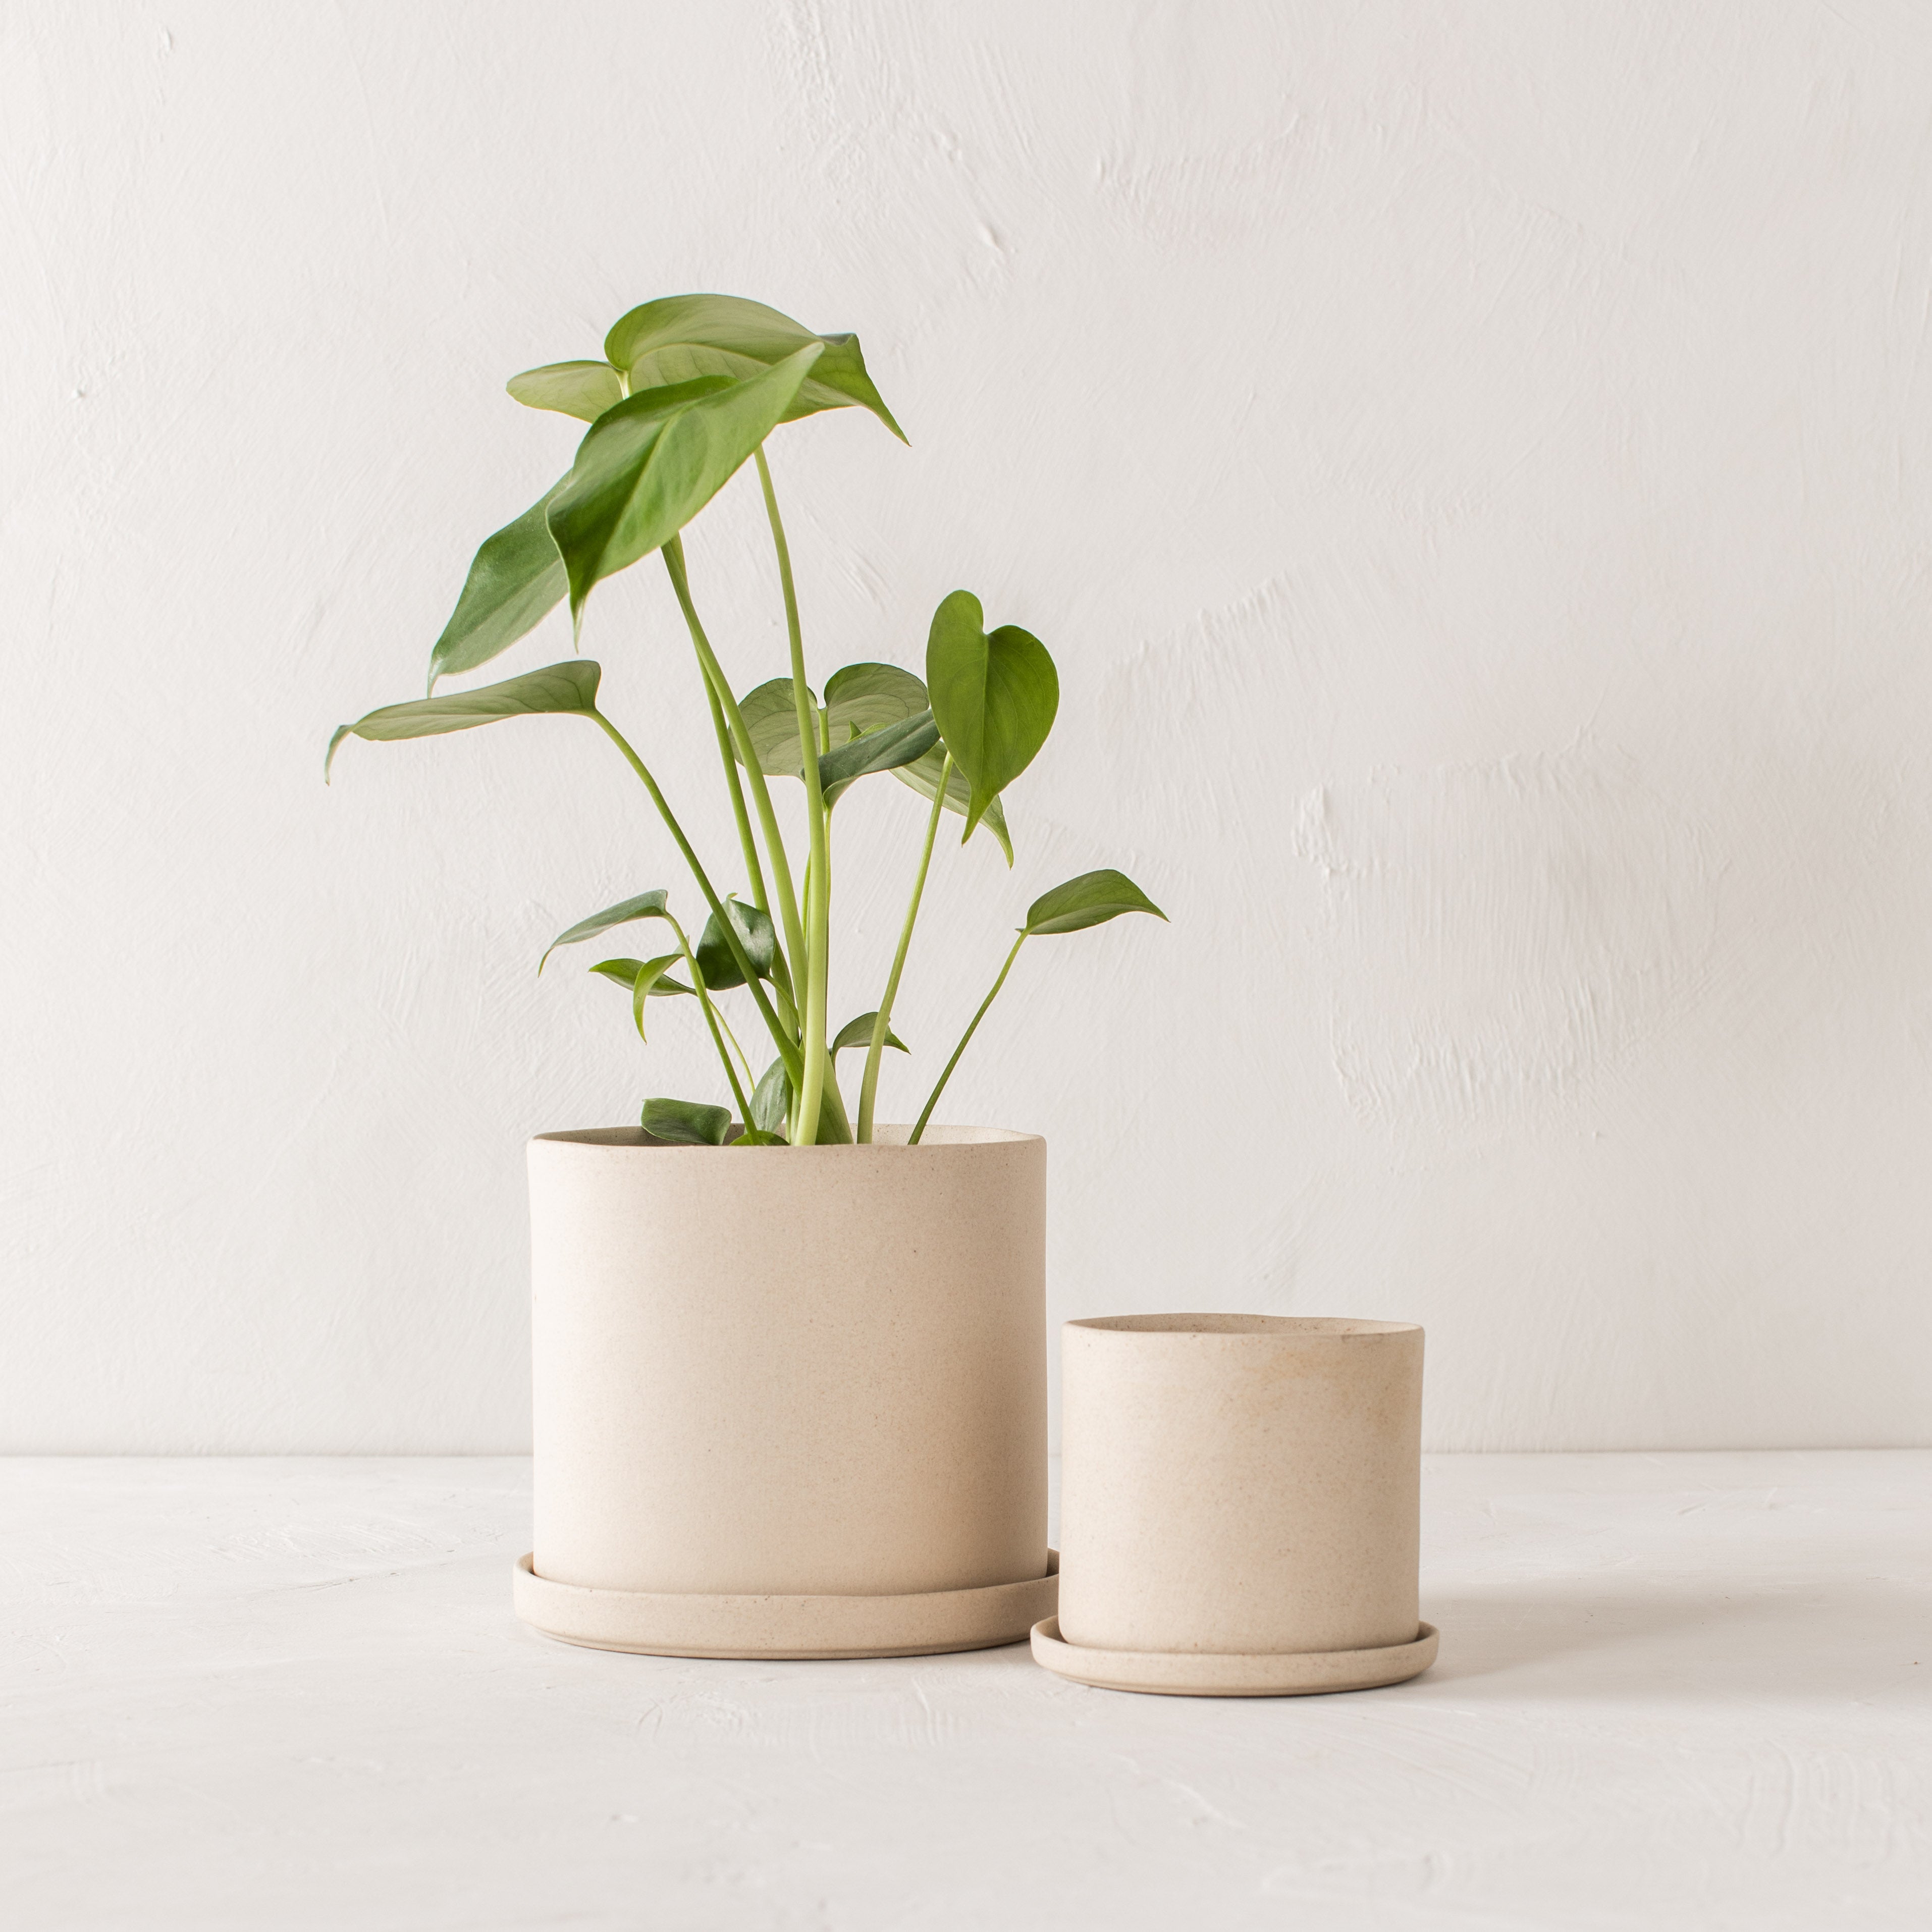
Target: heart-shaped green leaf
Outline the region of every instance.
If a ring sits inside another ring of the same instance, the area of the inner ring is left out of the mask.
[[[933,619],[928,639],[926,674],[934,715],[956,764],[969,781],[970,792],[964,836],[969,836],[995,797],[1023,772],[1046,740],[1057,712],[1059,683],[1051,657],[1039,640],[1016,626],[1004,626],[988,634],[979,599],[962,590],[943,599]]]
[[[654,889],[588,916],[560,933],[548,946],[539,964],[539,974],[551,952],[559,947],[595,937],[618,926],[646,918],[669,919],[667,889]]]
[[[831,746],[835,750],[852,738],[920,716],[930,709],[926,689],[921,679],[897,666],[874,662],[860,662],[841,668],[826,681],[825,703]]]
[[[759,1080],[751,1099],[752,1125],[767,1132],[782,1135],[788,1124],[794,1091],[782,1059],[775,1060]]]
[[[573,617],[580,620],[584,602],[595,584],[659,548],[700,512],[780,421],[824,346],[815,341],[773,366],[737,382],[711,376],[634,393],[601,416],[585,436],[572,468],[550,502],[548,525],[566,568]]]
[[[894,770],[893,776],[931,800],[938,790],[940,774],[944,767],[944,746],[936,746],[911,764]],[[1001,800],[995,798],[986,811],[980,824],[991,832],[1000,848],[1010,867],[1013,863],[1013,850]],[[964,815],[970,802],[970,786],[956,764],[947,776],[944,808]]]
[[[536,506],[485,540],[476,554],[455,608],[431,651],[429,683],[431,693],[440,677],[478,668],[532,630],[564,597],[568,587],[566,569],[547,525],[548,508],[562,484],[561,480]]]
[[[777,678],[757,687],[740,700],[740,712],[765,776],[786,776],[802,779],[802,772],[792,681],[788,678]],[[813,695],[811,701],[817,710],[817,698]],[[734,739],[734,756],[738,755]]]
[[[608,363],[627,373],[632,391],[720,373],[739,378],[774,364],[808,345],[818,344],[823,353],[782,419],[792,421],[825,409],[857,404],[869,410],[903,442],[904,436],[868,376],[856,335],[818,336],[775,309],[742,298],[710,293],[659,298],[628,311],[609,331],[604,346]]]
[[[929,711],[867,733],[821,756],[818,760],[822,796],[829,808],[859,778],[874,772],[896,770],[921,758],[938,741],[938,730]]]
[[[926,687],[920,679],[896,666],[864,662],[842,668],[827,682],[824,706],[813,696],[824,739],[836,752],[856,737],[916,717],[928,710]],[[766,776],[802,776],[792,682],[780,677],[757,687],[740,700],[740,713]],[[821,784],[830,783],[821,759]],[[892,769],[890,766],[866,766],[867,770]]]
[[[529,407],[563,413],[590,423],[622,399],[625,391],[618,371],[605,361],[566,362],[524,371],[510,379],[506,387],[512,397]]]
[[[505,718],[550,713],[586,713],[593,710],[602,668],[595,661],[580,659],[550,666],[488,686],[382,707],[336,730],[331,739],[325,763],[326,780],[341,740],[352,734],[370,741],[388,742],[436,735],[471,728]]]
[[[868,1046],[878,1016],[876,1010],[858,1016],[842,1028],[832,1044],[833,1054],[851,1047]],[[884,1044],[904,1053],[909,1050],[889,1028]]]
[[[1166,916],[1124,874],[1114,869],[1101,869],[1080,875],[1042,895],[1029,908],[1023,931],[1028,937],[1069,933],[1101,923],[1126,913],[1142,911],[1165,920]]]
[[[757,907],[729,898],[724,904],[748,960],[760,980],[772,978],[777,951],[776,931],[768,914]],[[706,987],[711,990],[728,990],[746,983],[720,927],[715,913],[709,917],[694,952]]]
[[[732,1121],[729,1108],[701,1103],[659,1097],[645,1100],[640,1120],[644,1131],[659,1140],[680,1144],[718,1146],[724,1144]]]

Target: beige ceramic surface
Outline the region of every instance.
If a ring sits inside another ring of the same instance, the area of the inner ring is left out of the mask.
[[[718,1601],[744,1598],[920,1599],[1047,1579],[1043,1250],[1046,1144],[1037,1137],[976,1128],[932,1129],[916,1148],[889,1126],[875,1145],[754,1150],[664,1146],[630,1129],[544,1135],[531,1142],[535,1459],[533,1582],[636,1597],[710,1598],[714,1629],[739,1628]],[[874,1636],[836,1649],[929,1648],[931,1602],[898,1624],[879,1611]],[[701,1612],[664,1648],[768,1655],[771,1636],[703,1641]],[[1041,1614],[1039,1588],[1012,1606],[1004,1640],[1020,1641]],[[555,1597],[520,1586],[519,1610],[547,1630]]]
[[[514,1597],[518,1615],[550,1636],[588,1647],[664,1655],[785,1660],[922,1654],[982,1648],[1014,1643],[1051,1612],[1057,1598],[1057,1552],[1048,1552],[1048,1574],[1037,1579],[976,1589],[894,1596],[780,1596],[658,1594],[586,1589],[538,1577],[527,1555],[516,1566]]]
[[[1375,1652],[1417,1642],[1422,1330],[1412,1325],[1320,1318],[1171,1314],[1069,1322],[1063,1336],[1064,1436],[1060,1640],[1078,1650],[1280,1660],[1287,1654]]]
[[[1375,1649],[1226,1655],[1199,1652],[1140,1652],[1080,1648],[1063,1640],[1058,1618],[1048,1617],[1033,1627],[1030,1646],[1035,1660],[1055,1673],[1097,1688],[1173,1695],[1240,1696],[1313,1694],[1376,1688],[1408,1680],[1428,1668],[1438,1655],[1438,1636],[1434,1627],[1423,1622],[1414,1641]]]

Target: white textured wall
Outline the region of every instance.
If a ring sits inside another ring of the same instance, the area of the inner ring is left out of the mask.
[[[0,589],[8,679],[0,723],[5,1073],[0,1447],[58,1450],[502,1450],[525,1440],[522,1137],[632,1115],[641,1093],[707,1090],[696,1028],[673,1011],[647,1056],[602,982],[530,969],[557,927],[622,893],[682,880],[624,770],[587,727],[547,720],[418,746],[346,746],[330,791],[319,774],[332,724],[413,694],[474,544],[562,469],[574,431],[503,398],[511,371],[582,352],[629,303],[693,287],[748,293],[862,339],[911,450],[852,411],[783,430],[775,447],[816,668],[875,655],[917,666],[932,605],[957,584],[1047,639],[1063,668],[1063,722],[1010,802],[1020,860],[944,850],[899,1024],[932,1067],[1035,891],[1092,865],[1123,865],[1174,915],[1029,948],[946,1112],[1044,1130],[1053,1144],[1054,1315],[1190,1305],[1416,1317],[1431,1330],[1430,1438],[1438,1447],[1876,1444],[1932,1441],[1932,14],[1906,4],[13,4],[0,14]],[[587,631],[608,694],[715,851],[730,852],[692,672],[660,574],[646,567],[598,594]],[[878,780],[842,808],[844,1012],[873,1004],[920,824],[912,794]],[[691,537],[695,586],[745,683],[782,668],[775,581],[742,480]],[[503,668],[563,654],[560,621]]]

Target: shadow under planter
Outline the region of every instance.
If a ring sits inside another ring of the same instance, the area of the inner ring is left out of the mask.
[[[916,1148],[898,1126],[868,1146],[755,1148],[670,1146],[622,1128],[544,1135],[531,1142],[535,1546],[514,1576],[517,1614],[548,1635],[597,1647],[664,1654],[766,1658],[905,1655],[1016,1642],[1056,1606],[1058,1578],[1047,1543],[1044,1294],[1045,1143],[1040,1137],[974,1127],[932,1128]]]

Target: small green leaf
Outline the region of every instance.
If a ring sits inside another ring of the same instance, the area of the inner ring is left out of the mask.
[[[610,979],[628,991],[644,963],[633,958],[616,957],[597,963],[588,969],[591,972]]]
[[[920,716],[930,710],[926,686],[920,679],[898,667],[880,662],[862,662],[842,667],[826,681],[825,700],[831,746],[835,750],[853,738]]]
[[[931,801],[938,789],[940,773],[944,768],[944,747],[939,745],[912,764],[896,769],[893,776]],[[1010,867],[1013,862],[1013,850],[1001,800],[995,798],[986,810],[980,823],[993,835]],[[944,808],[963,815],[968,810],[971,788],[956,764],[948,776]]]
[[[896,666],[863,662],[843,668],[827,680],[824,706],[812,695],[823,739],[836,752],[859,736],[916,717],[928,710],[925,686],[919,679]],[[740,712],[766,775],[802,778],[793,686],[789,678],[778,678],[754,688],[740,700]]]
[[[634,1024],[640,1040],[646,1040],[644,1020],[646,999],[662,987],[671,992],[681,992],[690,990],[672,982],[666,986],[664,976],[669,967],[682,956],[681,953],[665,955],[642,963],[633,982],[632,1006]]]
[[[539,964],[539,974],[550,953],[560,946],[595,937],[617,926],[646,918],[669,919],[667,889],[655,889],[594,914],[560,934],[547,949]]]
[[[729,1108],[706,1104],[658,1097],[644,1100],[640,1120],[645,1132],[661,1141],[682,1144],[722,1146],[732,1122]]]
[[[768,1132],[782,1135],[788,1124],[794,1092],[782,1058],[773,1061],[760,1078],[751,1100],[752,1126]]]
[[[758,686],[740,700],[740,712],[762,770],[766,776],[787,776],[802,780],[803,769],[800,754],[793,685],[790,678],[778,678]],[[815,710],[818,704],[814,694],[811,699]],[[734,755],[742,764],[734,742]]]
[[[1165,920],[1166,916],[1126,876],[1115,869],[1101,869],[1080,875],[1043,894],[1030,906],[1023,930],[1028,937],[1069,933],[1101,923],[1126,912],[1144,912]]]
[[[833,1041],[831,1051],[835,1054],[847,1048],[862,1046],[868,1046],[877,1017],[876,1010],[857,1017],[842,1028]],[[902,1052],[910,1051],[888,1028],[884,1044]]]
[[[457,605],[431,651],[429,685],[431,693],[440,677],[476,669],[527,634],[564,598],[568,589],[567,573],[546,523],[549,506],[565,480],[562,478],[537,504],[485,540],[475,556]]]
[[[630,992],[640,974],[655,967],[662,969],[682,959],[682,953],[674,953],[648,962],[628,958],[617,958],[601,962],[586,970],[610,979]],[[692,994],[693,989],[669,978],[668,972],[661,971],[650,989],[652,997]]]
[[[752,1126],[742,1130],[736,1139],[728,1143],[734,1147],[754,1146],[781,1146],[789,1144],[782,1133]]]
[[[828,807],[860,777],[874,772],[898,769],[922,758],[938,740],[938,729],[928,712],[868,732],[821,756],[818,760],[822,794]]]
[[[605,362],[580,361],[559,363],[524,371],[511,378],[506,386],[512,398],[532,408],[560,412],[590,422],[623,399],[623,385],[617,371]]]
[[[986,634],[980,600],[964,590],[952,592],[939,605],[930,627],[926,676],[935,718],[956,764],[971,784],[965,836],[970,834],[996,797],[1024,772],[1046,741],[1057,712],[1059,683],[1052,658],[1038,638],[1010,625]]]
[[[382,707],[356,722],[338,728],[331,739],[325,764],[325,780],[343,738],[352,734],[370,741],[388,742],[442,734],[473,728],[503,718],[550,713],[585,713],[593,710],[602,668],[594,661],[580,659],[559,664],[479,688]]]
[[[632,994],[632,1017],[640,1040],[646,1038],[643,1022],[644,1002],[646,998],[691,994],[693,989],[669,978],[668,969],[682,959],[682,952],[666,954],[646,962],[622,957],[600,962],[588,969],[624,986]]]
[[[792,421],[825,409],[857,404],[868,410],[902,441],[906,440],[869,377],[856,335],[818,336],[777,310],[744,298],[708,293],[659,298],[629,310],[609,331],[604,347],[609,363],[628,373],[632,391],[715,373],[739,377],[755,374],[811,344],[819,344],[823,352],[782,420]]]
[[[566,568],[573,617],[580,620],[584,602],[596,584],[659,548],[698,514],[781,419],[823,347],[815,341],[768,369],[739,381],[708,376],[634,393],[598,417],[580,443],[574,464],[550,503],[548,525]]]
[[[768,914],[755,906],[728,898],[724,904],[748,958],[760,980],[772,978],[777,949],[776,932]],[[708,919],[694,952],[708,989],[727,990],[746,983],[714,914]]]

